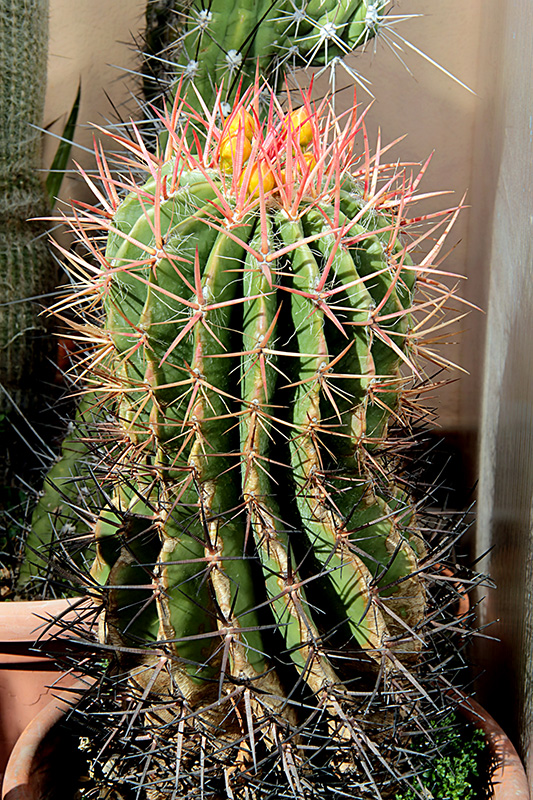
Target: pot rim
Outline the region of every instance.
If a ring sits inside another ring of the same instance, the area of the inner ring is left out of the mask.
[[[5,649],[12,649],[14,644],[19,643],[33,644],[39,641],[56,639],[63,630],[62,625],[53,621],[58,620],[77,619],[77,610],[87,598],[82,596],[50,600],[35,600],[6,602],[0,603],[0,653]]]

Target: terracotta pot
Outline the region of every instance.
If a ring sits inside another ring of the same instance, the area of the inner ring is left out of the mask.
[[[80,694],[88,687],[88,683],[78,680],[71,686],[68,698],[55,700],[47,704],[31,721],[22,733],[14,747],[6,767],[2,788],[2,800],[66,800],[75,796],[79,781],[79,755],[76,738],[60,725],[67,712]]]
[[[1,800],[67,800],[74,795],[76,787],[76,775],[65,773],[65,764],[77,764],[75,754],[69,753],[73,746],[73,738],[58,724],[70,705],[67,701],[60,701],[43,709],[22,734],[13,751],[6,769]],[[524,768],[514,747],[495,720],[474,700],[462,699],[459,708],[462,714],[485,732],[495,767],[493,781],[493,800],[530,800],[528,783]],[[86,684],[80,684],[76,687],[82,692]]]
[[[8,602],[0,603],[0,780],[11,752],[21,733],[35,716],[60,692],[60,688],[68,688],[78,679],[72,675],[65,675],[52,659],[39,650],[41,642],[48,652],[58,651],[61,647],[59,635],[62,630],[56,625],[50,625],[50,620],[59,616],[76,615],[76,608],[83,600],[78,598],[65,600]]]

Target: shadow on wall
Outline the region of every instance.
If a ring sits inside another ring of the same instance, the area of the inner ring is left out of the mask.
[[[485,704],[512,738],[519,742],[521,732],[526,749],[529,736],[527,715],[524,710],[533,691],[532,671],[533,649],[532,637],[533,617],[529,595],[533,582],[532,541],[533,487],[532,407],[533,387],[530,344],[533,340],[533,316],[527,312],[525,301],[510,330],[493,454],[494,492],[493,496],[491,574],[497,589],[490,590],[486,602],[485,619],[491,626],[483,632],[501,641],[483,640],[479,646],[481,666],[487,670],[480,680],[480,688]]]

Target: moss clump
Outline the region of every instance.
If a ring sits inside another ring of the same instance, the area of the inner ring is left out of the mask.
[[[416,800],[421,796],[433,800],[470,800],[481,795],[479,787],[483,784],[482,778],[487,771],[487,744],[483,731],[466,723],[455,713],[443,720],[435,721],[432,725],[433,733],[426,737],[414,746],[413,761],[417,773],[412,782],[413,787],[395,794],[395,800]],[[431,740],[433,747],[427,748]]]

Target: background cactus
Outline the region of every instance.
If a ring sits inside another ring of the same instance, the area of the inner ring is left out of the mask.
[[[53,291],[57,282],[57,269],[46,241],[44,224],[27,220],[47,213],[47,198],[40,178],[41,156],[41,134],[38,128],[42,121],[46,84],[48,45],[48,1],[32,0],[22,3],[11,0],[0,0],[0,273],[2,284],[2,301],[0,305],[0,383],[8,394],[0,390],[0,411],[11,409],[11,400],[24,409],[34,406],[39,392],[37,381],[46,374],[46,362],[50,347],[46,318],[41,315],[43,295]]]
[[[57,350],[57,343],[50,334],[50,318],[41,313],[56,288],[59,272],[48,243],[47,224],[36,219],[46,215],[59,189],[69,156],[77,112],[77,100],[70,115],[45,184],[41,168],[41,129],[47,78],[48,39],[48,2],[44,0],[29,0],[23,3],[0,0],[0,382],[0,547],[6,575],[10,566],[18,561],[18,530],[23,524],[26,492],[28,487],[49,463],[53,451],[44,440],[54,436],[55,415],[49,409],[59,394],[57,386],[53,386],[54,374],[53,360]]]
[[[339,4],[328,0],[276,0],[266,3],[214,0],[201,6],[178,0],[165,0],[147,5],[147,32],[144,50],[144,88],[147,99],[153,101],[161,94],[173,93],[180,82],[189,102],[198,110],[202,107],[197,94],[211,107],[218,88],[223,85],[221,100],[223,113],[229,113],[239,86],[244,90],[253,84],[256,71],[280,94],[286,74],[305,67],[320,67],[328,70],[334,91],[336,70],[342,70],[361,85],[369,85],[343,58],[357,48],[365,46],[373,37],[408,17],[390,14],[392,3],[388,0],[351,0]]]
[[[95,534],[93,542],[64,534],[62,548],[92,561],[90,584],[103,600],[102,643],[115,654],[114,673],[134,717],[143,720],[150,765],[143,774],[127,758],[112,768],[117,780],[142,783],[149,798],[204,790],[207,797],[286,796],[330,797],[333,790],[376,795],[376,780],[397,781],[407,764],[397,765],[382,737],[401,737],[406,699],[415,707],[428,697],[413,674],[426,623],[425,545],[398,454],[398,433],[388,436],[389,422],[409,428],[415,393],[409,383],[422,377],[423,329],[439,330],[450,295],[434,266],[444,235],[413,265],[425,235],[406,215],[424,171],[412,178],[396,164],[383,163],[383,150],[359,155],[354,142],[363,125],[355,110],[338,119],[326,101],[317,108],[304,93],[300,111],[282,108],[270,89],[257,82],[223,119],[220,94],[206,115],[187,110],[179,94],[165,118],[166,152],[152,156],[134,127],[132,140],[113,136],[129,153],[122,157],[131,175],[114,178],[99,149],[98,159],[100,208],[78,207],[69,221],[88,257],[65,253],[78,284],[72,295],[57,304],[56,313],[85,309],[83,323],[75,323],[91,406],[107,413],[91,435],[100,461],[94,469],[105,478],[97,510],[83,509]],[[266,89],[271,98],[264,122],[259,108]],[[190,128],[203,129],[202,141],[190,146]]]

